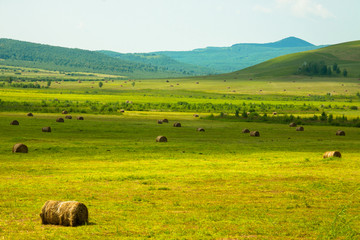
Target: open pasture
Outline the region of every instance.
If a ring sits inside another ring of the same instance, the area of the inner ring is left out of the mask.
[[[305,131],[299,132],[287,125],[275,124],[213,121],[196,118],[190,113],[140,112],[125,112],[122,116],[81,114],[85,121],[75,120],[80,114],[70,113],[74,118],[61,123],[54,121],[63,114],[47,114],[34,112],[34,117],[27,117],[25,113],[0,113],[1,142],[0,149],[0,239],[143,239],[147,238],[160,239],[353,239],[359,238],[360,180],[359,163],[360,128],[342,128],[347,136],[335,136],[338,127],[320,126],[305,126]],[[41,224],[39,213],[43,204],[49,200],[74,200],[85,203],[89,210],[89,225],[72,228]],[[30,148],[27,154],[11,153],[12,145],[22,142]],[[343,158],[322,159],[323,152],[339,150]],[[241,132],[244,128],[260,131],[260,137],[255,138]],[[167,137],[168,142],[163,143],[155,142],[155,138],[161,135]],[[169,118],[169,123],[157,124],[157,119]],[[41,132],[42,127],[50,126],[53,132]],[[171,125],[175,122],[181,122],[182,127],[176,128]],[[18,126],[10,125],[11,120],[19,120]],[[205,132],[195,131],[199,127],[205,128]]]

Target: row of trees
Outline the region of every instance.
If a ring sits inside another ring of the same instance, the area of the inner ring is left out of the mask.
[[[304,62],[298,69],[297,73],[300,74],[312,76],[313,75],[326,76],[339,75],[342,73],[343,77],[347,77],[348,73],[347,69],[341,70],[337,63],[335,63],[331,66],[326,65],[324,61],[319,61],[321,62]]]

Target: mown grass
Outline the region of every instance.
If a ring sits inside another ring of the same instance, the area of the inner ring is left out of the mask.
[[[121,116],[84,115],[85,121],[67,120],[62,124],[54,121],[61,114],[43,114],[35,113],[33,118],[26,117],[24,113],[0,113],[1,142],[0,149],[0,236],[5,239],[185,239],[338,239],[355,239],[359,238],[360,183],[359,160],[360,128],[344,128],[346,137],[335,136],[336,127],[306,126],[304,132],[298,132],[286,125],[274,124],[212,121],[195,118],[189,113],[143,113],[126,113]],[[48,199],[81,201],[88,206],[90,214],[90,225],[75,228],[41,225],[39,215],[42,204]],[[29,154],[11,154],[11,147],[20,141],[29,147]],[[330,150],[339,150],[344,156],[340,159],[322,159],[322,153]],[[244,127],[260,131],[260,138],[254,138],[240,132]],[[155,137],[162,134],[168,138],[168,143],[155,143]],[[155,120],[165,118],[170,120],[169,124],[157,124]],[[40,132],[43,126],[51,126],[53,131],[49,133]],[[10,121],[16,119],[20,122],[20,126],[9,126]],[[176,120],[182,123],[182,128],[171,127]],[[197,127],[205,128],[205,132],[196,132]]]

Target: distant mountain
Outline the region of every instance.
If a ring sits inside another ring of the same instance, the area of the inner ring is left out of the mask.
[[[289,37],[276,42],[263,44],[249,43],[236,44],[229,47],[210,47],[192,50],[193,51],[171,51],[153,52],[153,54],[167,56],[179,62],[206,67],[206,68],[213,69],[221,73],[236,71],[254,65],[282,55],[316,49],[323,47],[324,46],[316,46],[299,38],[293,37]]]

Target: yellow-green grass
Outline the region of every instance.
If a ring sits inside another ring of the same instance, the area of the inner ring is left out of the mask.
[[[84,122],[73,119],[58,124],[54,120],[62,114],[46,114],[34,113],[34,117],[26,117],[24,113],[0,113],[0,150],[0,236],[5,239],[241,239],[251,238],[258,239],[340,239],[357,239],[359,235],[360,193],[360,181],[359,163],[360,128],[344,128],[346,137],[335,136],[336,127],[306,126],[304,132],[296,132],[294,128],[279,124],[244,123],[211,121],[193,118],[191,114],[140,112],[114,116],[84,115]],[[48,199],[61,200],[76,200],[87,204],[90,214],[90,225],[75,228],[41,225],[39,215],[42,204]],[[19,141],[29,146],[29,154],[11,154],[11,147]],[[344,156],[340,159],[322,159],[322,153],[338,149]],[[260,131],[261,136],[256,138],[240,132],[244,128]],[[155,137],[162,134],[168,138],[168,143],[155,143]],[[166,117],[170,120],[169,124],[157,124],[155,120]],[[40,132],[43,126],[52,126],[52,133]],[[11,126],[9,122],[16,119],[20,122],[20,126]],[[176,120],[182,123],[182,128],[171,127]],[[204,127],[206,132],[196,132],[197,127]]]

